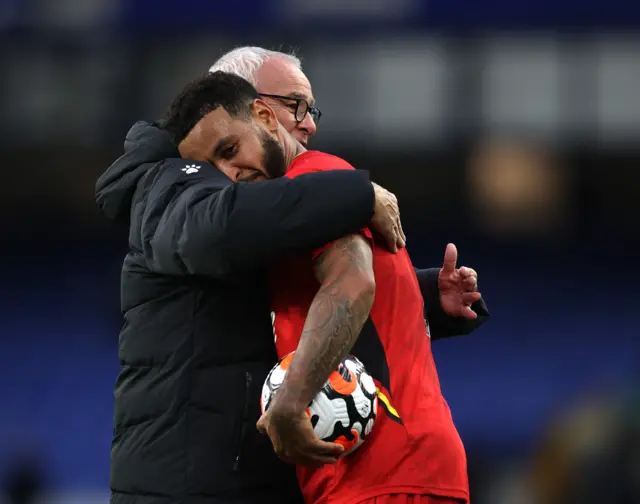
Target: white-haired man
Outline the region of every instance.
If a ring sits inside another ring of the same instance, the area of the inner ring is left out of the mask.
[[[311,136],[316,134],[321,112],[316,106],[310,82],[302,70],[301,60],[295,55],[263,48],[247,46],[234,49],[221,56],[210,68],[210,72],[221,71],[238,75],[251,83],[262,97],[273,109],[281,125],[297,140],[307,148]],[[456,268],[457,250],[452,244],[446,248],[443,268],[416,269],[425,305],[425,315],[429,321],[432,340],[471,333],[485,320],[488,314],[483,300],[463,309],[459,298],[466,292],[477,290],[477,274],[473,269],[465,267]]]
[[[240,47],[225,54],[210,68],[210,72],[221,71],[238,75],[251,83],[265,100],[274,110],[280,123],[303,145],[307,147],[310,137],[316,134],[317,126],[322,114],[320,110],[316,107],[310,82],[302,70],[301,61],[296,55],[270,50],[258,47]]]

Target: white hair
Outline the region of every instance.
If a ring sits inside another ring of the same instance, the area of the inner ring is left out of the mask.
[[[299,69],[301,69],[301,60],[293,54],[290,54],[258,47],[247,47],[237,48],[228,52],[221,57],[210,67],[209,72],[221,71],[238,75],[248,81],[254,86],[257,85],[255,75],[259,68],[268,60],[272,58],[282,58],[292,63]]]

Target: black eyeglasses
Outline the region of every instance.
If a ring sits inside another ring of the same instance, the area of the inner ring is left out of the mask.
[[[291,109],[294,114],[295,120],[299,123],[303,121],[308,113],[314,121],[317,127],[320,120],[322,113],[319,108],[309,105],[306,99],[287,96],[268,94],[260,93],[260,96],[272,98],[279,101]]]

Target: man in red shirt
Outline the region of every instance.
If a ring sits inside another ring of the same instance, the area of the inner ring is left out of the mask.
[[[449,409],[441,393],[423,312],[422,299],[413,266],[405,249],[393,255],[376,246],[369,230],[364,228],[361,234],[346,237],[311,251],[284,258],[271,275],[271,298],[278,355],[282,357],[297,349],[281,389],[274,398],[275,414],[279,416],[278,405],[294,419],[296,414],[305,422],[301,414],[329,374],[346,354],[352,353],[364,363],[379,389],[379,402],[382,407],[372,434],[358,451],[321,468],[298,467],[298,474],[303,494],[307,502],[355,503],[389,494],[426,495],[468,501],[468,487],[464,448],[453,423]],[[307,173],[335,169],[354,169],[338,157],[310,150],[297,156],[285,175],[292,178]],[[267,413],[264,429],[269,430]]]
[[[272,300],[277,349],[280,357],[297,349],[286,376],[269,409],[258,424],[259,429],[268,435],[281,458],[298,464],[298,477],[305,500],[309,503],[354,504],[365,502],[389,503],[467,502],[469,496],[464,449],[441,391],[431,349],[428,328],[423,316],[423,302],[413,266],[405,249],[394,255],[376,246],[370,230],[364,229],[360,232],[284,259],[273,271]],[[280,127],[272,110],[256,95],[238,98],[238,102],[215,107],[194,126],[181,144],[181,153],[190,158],[211,162],[233,180],[252,182],[285,175],[295,177],[309,172],[333,169],[354,169],[348,163],[331,155],[305,150]],[[331,373],[348,352],[360,358],[376,381],[382,408],[373,431],[366,443],[354,453],[341,458],[342,446],[317,440],[305,409]],[[464,286],[469,280],[460,274],[460,303],[467,307],[480,298],[480,293],[466,291]],[[445,267],[455,269],[455,251],[450,247]],[[224,73],[221,78],[221,89],[233,79]]]

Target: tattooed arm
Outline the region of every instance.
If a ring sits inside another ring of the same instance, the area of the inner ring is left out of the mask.
[[[300,411],[305,409],[324,384],[329,375],[349,352],[353,346],[370,312],[375,294],[375,282],[373,268],[371,246],[362,235],[356,234],[345,237],[336,241],[316,259],[314,266],[316,276],[321,285],[310,307],[299,345],[272,407],[277,408],[276,403]]]
[[[268,409],[258,422],[257,427],[261,432],[268,435],[278,456],[285,461],[302,465],[317,466],[334,463],[344,450],[341,444],[325,442],[317,438],[305,410],[331,373],[353,346],[369,314],[374,300],[375,288],[371,247],[361,235],[351,235],[336,241],[316,259],[315,268],[316,276],[321,285],[310,307],[298,347],[283,381]]]

